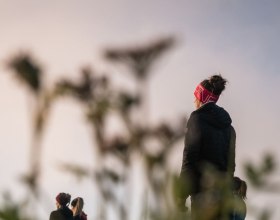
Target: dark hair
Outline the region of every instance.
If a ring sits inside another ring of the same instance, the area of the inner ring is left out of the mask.
[[[84,202],[83,199],[84,198],[78,197],[74,199],[73,199],[71,203],[71,206],[75,207],[77,204],[77,203],[79,200],[83,202],[82,203]]]
[[[238,195],[239,196],[243,199],[246,199],[247,189],[247,185],[245,181],[240,179],[239,177],[234,177],[233,180],[233,190],[234,194]]]
[[[76,209],[74,213],[73,214],[74,216],[78,215],[82,215],[83,211],[81,210],[83,210],[84,202],[82,198],[80,197],[76,197],[78,198],[73,199],[71,203],[71,205],[74,209],[75,206]]]
[[[67,193],[62,193],[64,192],[60,193],[56,196],[56,201],[62,206],[66,206],[69,202],[70,204],[71,199],[71,195]]]
[[[225,80],[221,75],[214,75],[207,79],[203,80],[200,84],[205,88],[216,95],[220,95],[225,88],[225,86],[227,82],[226,78]]]

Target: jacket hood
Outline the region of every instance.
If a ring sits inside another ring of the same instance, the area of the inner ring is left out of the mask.
[[[201,119],[205,121],[209,124],[215,127],[220,128],[224,128],[230,126],[232,122],[231,118],[228,112],[221,107],[217,106],[214,102],[211,102],[204,105],[195,111],[196,112],[201,116]]]

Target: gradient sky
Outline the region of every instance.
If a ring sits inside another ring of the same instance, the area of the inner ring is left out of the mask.
[[[50,84],[63,76],[78,77],[78,70],[85,64],[90,64],[98,70],[111,72],[116,82],[122,83],[120,69],[107,65],[101,55],[103,49],[112,46],[124,46],[145,43],[158,37],[171,35],[177,37],[179,43],[156,65],[150,84],[150,119],[155,122],[164,118],[172,120],[182,115],[189,115],[193,109],[193,91],[198,82],[214,73],[220,72],[229,82],[228,86],[218,103],[230,112],[237,132],[237,175],[243,177],[242,166],[246,161],[259,162],[265,151],[271,151],[279,160],[279,151],[278,147],[280,102],[277,97],[280,93],[279,55],[280,16],[279,12],[280,2],[276,0],[184,0],[174,0],[170,1],[158,0],[149,1],[117,0],[106,1],[88,0],[82,1],[70,0],[50,1],[32,0],[20,1],[16,0],[4,1],[0,0],[0,100],[1,106],[0,123],[0,172],[2,177],[0,183],[0,192],[8,189],[18,196],[23,195],[24,191],[18,181],[19,174],[26,171],[28,164],[28,145],[30,141],[29,105],[31,101],[27,92],[15,82],[5,68],[5,61],[12,55],[22,50],[30,50],[44,67],[46,81]],[[61,101],[53,110],[44,139],[43,186],[50,200],[47,212],[55,207],[52,200],[58,191],[70,191],[74,197],[80,195],[86,198],[86,209],[91,217],[95,215],[90,207],[94,204],[90,182],[84,181],[78,186],[70,175],[61,174],[56,167],[57,161],[70,161],[79,162],[82,157],[84,164],[93,165],[89,129],[84,125],[82,111],[72,101]],[[277,207],[280,201],[279,195],[262,195],[249,189],[250,202],[263,206],[264,202],[269,207]],[[181,161],[183,145],[176,151],[177,161]],[[272,219],[279,220],[279,211]],[[180,162],[176,165],[180,170]],[[72,187],[68,182],[74,182]]]

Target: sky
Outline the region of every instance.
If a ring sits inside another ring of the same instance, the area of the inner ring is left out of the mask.
[[[19,176],[27,170],[28,166],[30,135],[30,99],[27,91],[14,80],[4,65],[8,58],[20,51],[30,51],[44,67],[45,79],[49,86],[62,77],[78,77],[78,70],[83,66],[89,64],[98,70],[112,73],[113,80],[121,84],[125,80],[121,68],[110,65],[102,58],[102,51],[108,47],[123,46],[145,43],[162,36],[174,36],[177,40],[177,44],[155,67],[149,83],[150,120],[155,122],[164,119],[174,120],[182,115],[188,116],[194,109],[193,102],[193,90],[199,82],[215,73],[221,73],[229,82],[218,103],[230,113],[237,133],[237,175],[244,177],[242,166],[250,160],[258,164],[265,152],[272,152],[278,160],[279,156],[278,142],[280,102],[277,96],[280,92],[279,56],[280,50],[279,38],[280,26],[279,1],[275,0],[184,0],[154,0],[150,1],[120,0],[88,0],[80,1],[70,0],[50,1],[34,0],[8,1],[0,0],[0,101],[1,105],[0,124],[0,172],[2,177],[0,183],[0,191],[9,190],[18,196],[24,195],[24,191],[18,180]],[[57,104],[52,112],[43,141],[44,157],[43,165],[44,171],[42,184],[49,199],[48,210],[41,211],[45,216],[55,207],[52,200],[59,191],[71,191],[74,197],[80,195],[86,198],[86,209],[91,217],[95,215],[91,209],[95,201],[91,197],[92,191],[90,182],[86,181],[77,184],[71,175],[61,174],[56,166],[59,161],[69,161],[78,162],[82,159],[85,165],[93,166],[90,132],[84,122],[83,113],[73,102],[65,100]],[[279,194],[262,194],[249,189],[250,202],[261,206],[276,207],[280,200]],[[175,164],[179,172],[183,146],[177,148]],[[272,219],[279,219],[280,214],[278,210]]]

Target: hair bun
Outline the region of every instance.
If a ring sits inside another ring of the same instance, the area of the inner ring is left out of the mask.
[[[221,94],[221,93],[225,88],[225,86],[227,82],[226,78],[225,80],[221,75],[214,75],[209,78],[209,82],[211,85],[215,94]]]
[[[56,200],[60,205],[65,206],[69,203],[70,203],[71,199],[71,195],[67,193],[60,193],[56,196]]]

